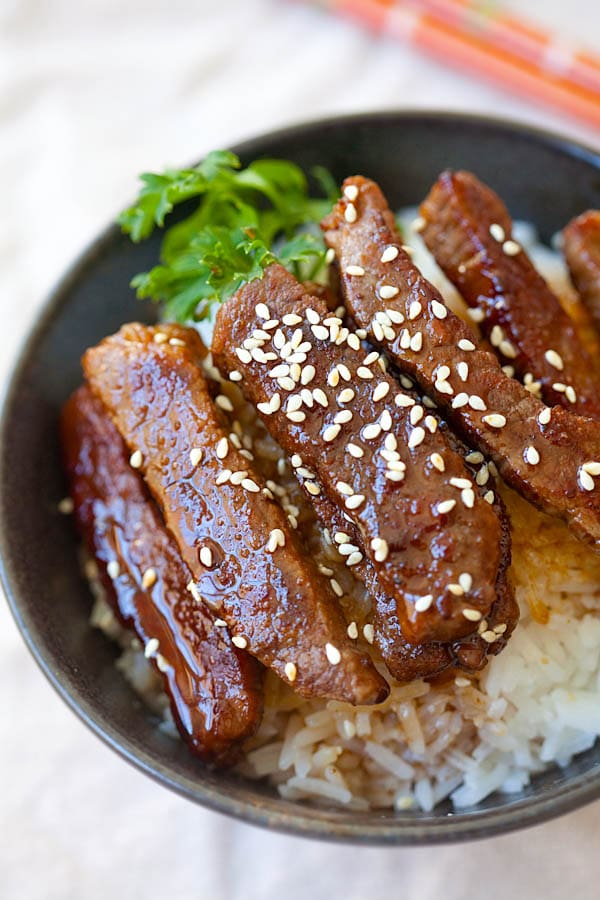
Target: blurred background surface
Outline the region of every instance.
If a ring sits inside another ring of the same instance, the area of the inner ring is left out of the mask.
[[[0,0],[0,337],[0,380],[4,381],[22,337],[38,313],[43,297],[74,256],[133,194],[138,171],[190,162],[209,150],[291,122],[343,112],[405,107],[459,110],[506,116],[554,129],[600,147],[600,128],[453,67],[389,36],[376,36],[357,23],[305,4],[271,0],[126,0]],[[174,899],[249,900],[391,897],[452,900],[530,898],[590,900],[598,896],[600,804],[527,832],[460,847],[409,849],[359,849],[324,845],[263,832],[196,808],[160,788],[122,762],[85,729],[54,694],[29,657],[6,608],[0,604],[0,899],[5,900],[137,900],[150,894]],[[600,5],[589,0],[509,0],[487,6],[510,8],[555,31],[562,41],[584,41],[600,53]]]

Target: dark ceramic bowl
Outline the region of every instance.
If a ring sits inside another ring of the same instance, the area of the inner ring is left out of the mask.
[[[59,462],[57,419],[62,402],[81,380],[79,359],[83,350],[130,319],[152,319],[153,309],[137,302],[128,286],[132,275],[150,265],[157,253],[158,239],[136,247],[112,225],[77,261],[48,300],[22,352],[7,391],[1,423],[0,478],[0,542],[2,577],[15,619],[35,659],[66,702],[109,746],[162,784],[203,805],[256,824],[301,835],[362,843],[413,844],[478,838],[540,822],[600,797],[600,745],[577,757],[567,769],[550,769],[519,795],[494,795],[478,806],[455,813],[447,803],[430,813],[353,812],[336,809],[319,809],[282,799],[268,786],[247,782],[230,773],[210,771],[189,754],[184,745],[164,735],[114,666],[116,648],[87,623],[92,599],[77,565],[76,541],[70,520],[57,514],[57,502],[66,493]],[[516,217],[533,221],[546,241],[574,215],[591,206],[600,207],[600,156],[565,139],[508,123],[459,115],[403,112],[350,117],[303,125],[251,140],[236,150],[245,162],[263,154],[293,159],[307,170],[318,163],[327,166],[338,179],[358,171],[379,180],[394,207],[419,203],[442,168],[470,168],[499,191]]]

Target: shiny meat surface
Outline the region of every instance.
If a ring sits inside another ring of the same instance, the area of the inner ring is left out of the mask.
[[[367,556],[379,586],[376,595],[390,597],[382,627],[392,627],[392,616],[398,620],[393,632],[414,643],[452,640],[473,632],[473,616],[485,617],[492,607],[500,562],[500,522],[489,504],[479,496],[472,476],[460,456],[451,450],[435,419],[380,368],[377,353],[363,347],[355,333],[349,333],[318,298],[306,295],[302,286],[282,266],[269,266],[263,278],[247,284],[218,311],[212,346],[214,358],[224,373],[236,370],[241,374],[240,388],[259,411],[268,430],[287,453],[310,498],[323,493],[356,528],[354,540],[342,526],[334,540],[351,568]]]
[[[75,506],[75,520],[89,551],[95,557],[108,598],[120,619],[134,630],[163,679],[178,729],[193,751],[206,760],[234,762],[242,741],[253,734],[260,722],[263,704],[260,668],[253,657],[233,645],[226,629],[215,627],[212,615],[199,597],[195,600],[188,588],[191,577],[138,473],[129,464],[129,452],[102,406],[86,387],[82,387],[69,399],[62,413],[61,430],[64,461]]]
[[[512,239],[512,223],[509,213],[499,197],[471,173],[446,171],[440,177],[421,206],[421,214],[425,222],[422,237],[438,263],[472,309],[481,317],[480,326],[504,365],[513,365],[516,374],[533,388],[541,389],[541,396],[550,405],[559,404],[577,413],[597,418],[600,414],[600,366],[590,355],[579,335],[576,325],[562,307],[558,299],[535,268],[525,251]]]
[[[593,317],[596,327],[600,332],[600,210],[589,210],[570,222],[563,231],[563,250],[574,283],[583,301]],[[596,359],[596,366],[600,368],[600,361]]]
[[[517,382],[503,373],[495,355],[478,349],[473,331],[446,307],[440,294],[421,274],[401,247],[401,240],[383,194],[375,183],[359,176],[346,180],[343,197],[323,224],[327,244],[334,249],[341,274],[344,297],[351,315],[375,343],[384,349],[400,370],[414,377],[468,442],[493,459],[505,481],[538,507],[567,521],[577,535],[600,550],[600,481],[595,480],[600,474],[600,424],[557,406],[549,409]],[[388,309],[402,319],[397,324],[390,319],[385,331],[375,317]],[[365,274],[359,278],[348,273],[348,266],[360,266]]]
[[[170,325],[153,328],[130,324],[85,353],[83,364],[90,386],[103,402],[132,453],[130,463],[140,469],[195,580],[196,589],[215,615],[226,620],[237,647],[245,648],[303,695],[333,698],[363,705],[383,700],[389,688],[366,656],[358,651],[346,635],[346,625],[330,585],[307,559],[283,512],[255,474],[247,458],[227,439],[198,363],[205,350],[195,331]]]

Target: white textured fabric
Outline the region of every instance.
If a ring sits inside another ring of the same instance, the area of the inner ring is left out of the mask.
[[[388,40],[378,40],[349,24],[292,3],[195,0],[0,0],[0,309],[0,378],[5,379],[15,348],[39,309],[41,299],[66,264],[134,191],[137,171],[190,161],[203,152],[282,124],[343,111],[409,106],[494,112],[559,129],[599,145],[600,134],[448,69]],[[399,896],[429,900],[530,898],[590,900],[598,896],[600,804],[526,832],[469,845],[429,849],[363,849],[331,846],[263,832],[204,811],[172,795],[126,765],[90,734],[56,697],[28,655],[4,604],[0,604],[0,893],[1,900],[136,900],[143,897],[279,900]],[[521,9],[544,17],[565,35],[596,38],[600,31],[600,7],[585,0],[531,0],[517,4]]]

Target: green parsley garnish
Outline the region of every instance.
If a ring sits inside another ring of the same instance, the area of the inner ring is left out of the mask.
[[[164,304],[165,317],[181,322],[209,317],[213,305],[227,299],[244,283],[260,277],[268,265],[278,261],[299,277],[315,279],[324,266],[326,249],[319,231],[314,227],[330,210],[338,195],[334,180],[323,168],[312,172],[325,197],[310,197],[306,176],[294,163],[283,160],[258,160],[243,169],[238,158],[227,151],[214,151],[195,168],[180,170],[168,170],[161,174],[147,173],[140,176],[143,184],[135,204],[120,214],[118,222],[135,243],[148,238],[156,227],[163,229],[167,215],[179,204],[198,198],[198,207],[183,220],[166,228],[161,247],[159,265],[134,277],[132,284],[140,298],[149,298]]]

